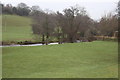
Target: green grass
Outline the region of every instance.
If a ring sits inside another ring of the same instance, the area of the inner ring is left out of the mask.
[[[118,53],[117,49],[118,47],[117,42],[108,42],[97,41],[93,42],[75,43],[69,43],[58,45],[39,46],[30,47],[32,46],[26,47],[4,47],[3,50],[3,57],[2,55],[3,61],[3,78],[117,78],[118,76]]]
[[[3,21],[2,26],[2,40],[5,41],[12,41],[27,40],[31,40],[33,36],[32,34],[32,30],[30,24],[31,26],[31,19],[27,17],[23,17],[15,15],[3,15],[2,18],[2,23]]]
[[[32,23],[31,22],[30,18],[21,16],[13,15],[2,15],[2,25],[4,26],[8,26],[6,27],[11,26],[15,26],[18,27],[16,26],[21,27],[28,26]]]

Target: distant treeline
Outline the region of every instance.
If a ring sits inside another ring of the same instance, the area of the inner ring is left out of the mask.
[[[12,6],[12,4],[8,4],[4,5],[5,4],[0,4],[2,7],[2,14],[13,14],[21,16],[28,16],[30,14],[31,10],[31,8],[24,3],[20,3],[16,6]]]

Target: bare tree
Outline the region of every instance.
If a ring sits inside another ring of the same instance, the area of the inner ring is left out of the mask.
[[[62,44],[64,36],[63,29],[64,24],[63,26],[64,21],[64,17],[63,14],[58,11],[57,12],[55,18],[55,25],[56,23],[55,32],[55,36],[57,37],[59,45],[60,44]]]
[[[45,41],[45,35],[43,26],[45,13],[42,11],[34,11],[31,16],[33,20],[32,23],[33,21],[32,25],[32,28],[33,34],[36,34],[40,36],[42,35],[42,42],[44,45]],[[40,38],[41,40],[41,37]]]
[[[64,14],[65,20],[63,29],[67,35],[69,42],[73,43],[74,42],[76,41],[76,36],[78,32],[82,32],[83,30],[81,29],[86,29],[89,22],[89,17],[88,17],[86,12],[85,9],[77,6],[74,6],[70,8],[64,10]]]
[[[42,11],[38,11],[36,12],[32,15],[33,21],[32,29],[35,35],[36,34],[41,36],[42,34],[42,42],[44,45],[44,42],[47,46],[49,42],[50,35],[53,33],[55,24],[54,21],[55,21],[54,18],[53,14],[51,13],[46,12]]]
[[[99,23],[99,28],[101,35],[106,36],[113,36],[115,31],[119,30],[118,29],[118,22],[117,15],[114,15],[110,13],[102,17]],[[103,39],[104,41],[104,36]]]

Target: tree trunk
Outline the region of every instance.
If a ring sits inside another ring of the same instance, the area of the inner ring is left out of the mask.
[[[44,46],[45,42],[45,37],[43,33],[42,38],[42,43]]]
[[[47,33],[46,40],[46,45],[48,45],[48,43],[49,35]]]
[[[65,37],[64,33],[62,34],[61,43],[65,42]]]
[[[59,38],[58,41],[59,41],[58,44],[62,44],[61,38]]]
[[[74,37],[70,37],[69,40],[70,43],[74,43],[73,38]]]
[[[104,35],[102,40],[104,41]]]
[[[61,40],[60,35],[59,33],[57,39],[58,37],[58,44],[61,44]]]
[[[60,37],[58,37],[58,44],[60,44]]]

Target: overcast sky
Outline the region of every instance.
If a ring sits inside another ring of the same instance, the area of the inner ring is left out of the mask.
[[[101,16],[102,16],[106,13],[113,11],[115,11],[116,7],[117,9],[117,4],[118,0],[1,0],[1,3],[5,4],[9,4],[7,3],[14,5],[12,6],[17,6],[17,4],[22,2],[27,4],[28,6],[39,5],[41,9],[49,9],[55,11],[62,11],[62,10],[71,6],[73,6],[77,4],[81,6],[81,7],[85,7],[89,15],[92,19],[97,20],[101,18]]]

